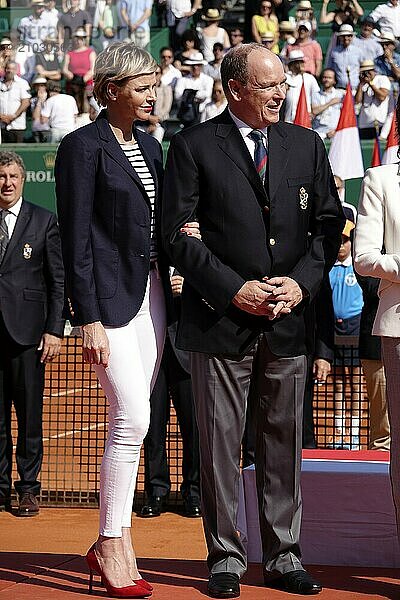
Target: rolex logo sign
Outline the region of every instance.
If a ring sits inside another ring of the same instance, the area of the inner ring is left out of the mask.
[[[53,169],[55,164],[55,160],[56,154],[53,152],[48,152],[43,155],[43,158],[46,169]]]
[[[52,151],[42,153],[32,153],[26,161],[27,167],[27,175],[26,179],[27,183],[54,183],[54,169],[56,153]]]

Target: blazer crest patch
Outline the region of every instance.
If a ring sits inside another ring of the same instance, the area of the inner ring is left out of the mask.
[[[308,196],[309,196],[305,188],[303,187],[302,186],[299,190],[299,199],[300,207],[302,210],[306,210],[308,205]]]
[[[23,255],[24,259],[28,259],[27,260],[31,258],[33,249],[30,245],[29,243],[25,243],[23,249]]]

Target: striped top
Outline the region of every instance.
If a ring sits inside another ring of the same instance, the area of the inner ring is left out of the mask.
[[[157,247],[155,223],[155,185],[153,177],[148,168],[138,144],[136,142],[131,144],[121,144],[122,150],[140,179],[143,186],[150,201],[151,207],[151,232],[150,257],[152,261],[157,258]]]

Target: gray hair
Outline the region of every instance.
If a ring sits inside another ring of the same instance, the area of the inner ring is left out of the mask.
[[[229,93],[228,82],[232,79],[239,82],[243,85],[247,84],[249,75],[248,70],[248,57],[251,52],[255,50],[265,49],[262,45],[254,42],[250,43],[242,44],[235,47],[228,51],[224,57],[221,64],[221,78],[222,84],[225,94]]]
[[[23,161],[20,155],[12,151],[0,151],[0,167],[4,166],[8,166],[14,163],[18,166],[22,174],[24,179],[26,178],[26,169]]]
[[[110,45],[97,56],[94,67],[94,83],[93,94],[101,105],[106,106],[109,100],[108,84],[112,82],[118,85],[125,79],[129,77],[145,74],[151,74],[155,72],[157,68],[157,63],[149,53],[143,49],[139,48],[132,42],[117,42]]]

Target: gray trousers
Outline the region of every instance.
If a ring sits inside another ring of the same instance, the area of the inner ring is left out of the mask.
[[[201,471],[201,493],[204,527],[208,551],[208,566],[211,573],[224,572],[236,573],[240,576],[246,571],[247,561],[245,549],[237,533],[236,522],[238,506],[241,444],[245,425],[247,400],[251,381],[253,387],[251,398],[256,404],[254,410],[256,433],[256,476],[264,570],[271,577],[301,568],[299,541],[301,518],[300,476],[302,440],[302,413],[306,368],[306,356],[280,358],[270,352],[265,337],[261,334],[252,350],[242,357],[193,353],[191,359],[191,371],[200,443]]]
[[[400,338],[382,337],[382,355],[385,368],[386,378],[386,391],[388,407],[388,411],[391,434],[390,471],[393,497],[396,515],[398,536],[400,542]]]

